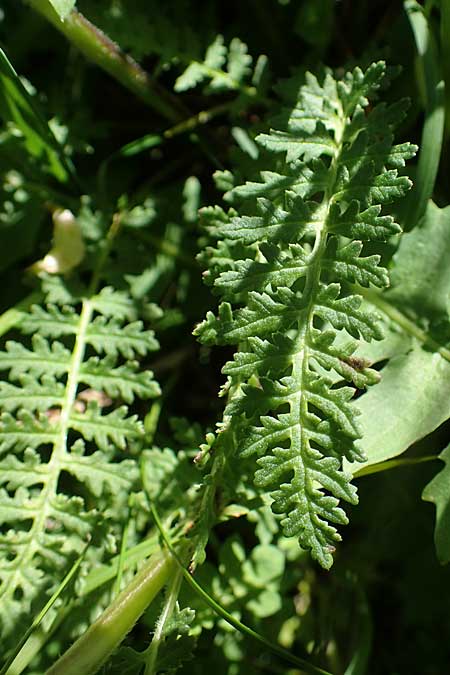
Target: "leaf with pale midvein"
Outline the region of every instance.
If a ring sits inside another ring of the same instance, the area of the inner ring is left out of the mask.
[[[9,645],[36,604],[42,604],[51,588],[48,580],[57,586],[88,537],[92,539],[89,555],[101,562],[107,542],[119,545],[124,508],[140,476],[135,459],[124,459],[122,453],[131,446],[137,450],[144,439],[144,426],[122,403],[132,403],[136,397],[147,398],[159,395],[160,391],[150,371],[141,372],[136,361],[129,361],[135,354],[143,355],[157,347],[153,332],[148,330],[136,318],[134,302],[123,293],[105,289],[93,298],[71,297],[70,292],[62,283],[51,285],[51,297],[55,304],[34,307],[24,315],[21,325],[24,343],[9,341],[0,353],[0,370],[7,372],[9,381],[0,382],[0,401],[3,405],[0,424],[0,517],[3,527],[0,537],[0,629],[4,646]],[[77,497],[69,493],[74,483],[82,486]],[[93,505],[102,503],[102,512],[98,513]],[[87,356],[93,348],[98,352],[97,356]]]
[[[382,212],[382,206],[405,194],[411,182],[396,172],[417,150],[409,143],[393,146],[393,130],[404,115],[405,103],[375,106],[367,113],[368,99],[379,88],[386,68],[380,61],[363,72],[359,67],[337,82],[329,72],[321,83],[309,73],[294,110],[280,116],[286,127],[258,136],[256,141],[270,153],[284,153],[284,165],[278,156],[262,175],[262,183],[250,183],[232,189],[230,196],[234,204],[243,199],[245,215],[239,216],[209,209],[205,212],[206,230],[219,241],[216,249],[208,248],[202,258],[209,266],[207,281],[223,299],[216,317],[211,311],[195,333],[206,344],[238,344],[239,350],[224,368],[231,392],[220,433],[231,437],[217,448],[234,448],[246,457],[256,455],[256,484],[270,495],[274,512],[280,515],[285,534],[297,536],[302,547],[308,548],[323,567],[331,567],[333,550],[340,537],[335,526],[348,522],[338,500],[357,503],[356,491],[341,461],[363,459],[356,442],[360,435],[352,400],[355,386],[363,388],[379,380],[366,361],[352,357],[360,341],[378,340],[382,337],[376,312],[367,310],[357,289],[350,294],[349,283],[380,288],[388,285],[388,274],[380,265],[380,255],[366,255],[366,241],[387,239],[401,230],[392,217]]]

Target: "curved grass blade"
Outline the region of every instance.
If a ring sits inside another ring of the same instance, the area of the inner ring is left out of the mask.
[[[440,28],[442,59],[442,66],[445,82],[445,96],[446,118],[446,131],[447,139],[450,135],[450,3],[443,1],[440,8],[441,15],[440,24]]]
[[[97,672],[123,640],[139,618],[171,578],[176,570],[175,562],[167,551],[160,548],[147,562],[123,590],[95,621],[50,668],[47,672],[48,675],[86,675]]]
[[[438,459],[438,455],[428,455],[423,457],[419,457],[402,459],[397,459],[389,460],[370,465],[354,472],[354,476],[357,478],[374,474],[397,468],[401,468],[407,466],[411,466],[431,461]]]
[[[127,545],[130,522],[130,517],[129,514],[123,530],[122,538],[116,577],[113,587],[112,592],[112,599],[117,596],[120,592],[124,568],[125,568],[125,560]]]
[[[440,159],[444,135],[445,113],[444,85],[439,52],[432,29],[424,12],[423,7],[414,0],[406,0],[403,5],[412,29],[417,50],[419,73],[423,86],[425,95],[425,116],[420,146],[420,152],[414,186],[406,200],[402,216],[403,229],[407,231],[412,229],[419,221],[424,214],[429,200],[432,196]]]
[[[254,630],[234,617],[221,605],[203,589],[184,566],[164,529],[153,502],[150,507],[153,518],[164,542],[177,564],[181,569],[184,577],[193,590],[202,598],[207,605],[234,628],[243,634],[252,638],[289,663],[304,670],[312,675],[332,675],[331,673],[313,665],[303,659],[292,654],[288,651],[274,643],[258,633]]]
[[[19,655],[28,639],[39,626],[47,613],[75,576],[83,560],[89,545],[89,541],[82,552],[58,587],[43,608],[35,618],[30,626],[21,638],[14,651],[1,670],[0,675],[6,675],[10,669],[11,666]]]
[[[26,150],[37,159],[48,164],[48,170],[59,182],[66,182],[70,179],[75,180],[75,175],[73,167],[69,159],[65,157],[60,146],[49,127],[45,119],[38,109],[35,103],[23,84],[4,51],[0,47],[0,116],[6,121],[13,122],[23,134]]]

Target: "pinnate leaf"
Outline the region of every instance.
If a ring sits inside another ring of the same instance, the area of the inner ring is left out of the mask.
[[[361,435],[355,408],[351,404],[355,386],[364,388],[378,381],[378,375],[352,355],[359,343],[382,339],[378,313],[365,307],[357,287],[385,288],[389,282],[387,272],[380,264],[380,255],[366,255],[367,242],[387,239],[401,230],[392,217],[382,212],[383,206],[408,192],[411,182],[396,172],[417,150],[412,144],[393,145],[393,131],[405,113],[405,102],[388,106],[380,104],[367,111],[369,98],[375,99],[385,73],[385,63],[377,62],[364,71],[357,67],[337,81],[329,71],[321,81],[309,73],[293,107],[277,117],[278,128],[255,139],[267,151],[268,163],[275,152],[274,165],[261,173],[262,183],[253,182],[231,189],[231,199],[244,201],[244,216],[209,208],[202,212],[209,236],[218,240],[217,248],[209,247],[202,258],[209,266],[207,281],[222,298],[216,317],[211,311],[195,332],[203,344],[238,345],[234,359],[225,365],[230,395],[215,451],[232,448],[243,457],[256,456],[255,484],[270,496],[273,511],[280,515],[284,534],[298,539],[326,569],[331,566],[335,547],[340,538],[336,526],[348,522],[339,500],[357,503],[356,490],[342,466],[343,460],[360,461],[363,457],[357,442]],[[355,292],[350,292],[349,284],[356,284]]]

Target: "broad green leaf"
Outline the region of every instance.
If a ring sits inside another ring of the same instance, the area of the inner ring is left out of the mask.
[[[363,350],[360,355],[376,360],[392,357],[381,372],[381,382],[358,399],[355,405],[362,414],[359,420],[362,432],[361,447],[367,458],[365,464],[351,465],[354,473],[362,468],[400,455],[414,443],[433,431],[450,416],[448,402],[450,395],[450,350],[445,342],[448,338],[448,313],[450,290],[450,267],[448,263],[450,246],[450,206],[442,210],[430,201],[425,216],[418,227],[403,236],[398,251],[394,257],[391,275],[392,288],[382,296],[368,293],[367,297],[374,309],[385,318],[388,333],[384,341],[373,349]],[[387,344],[383,355],[383,342]]]
[[[450,206],[442,209],[430,201],[423,221],[412,232],[403,235],[398,251],[394,258],[394,265],[391,275],[391,288],[386,294],[386,298],[402,310],[408,308],[419,317],[431,319],[447,318],[448,302],[450,295],[450,266],[449,262],[450,240]]]
[[[422,345],[416,344],[411,352],[392,358],[382,371],[382,381],[357,400],[356,404],[361,413],[359,420],[362,436],[360,446],[368,459],[363,463],[354,463],[350,466],[355,473],[364,467],[381,462],[401,454],[415,442],[433,431],[449,417],[450,379],[450,362],[437,353],[424,349]]]
[[[438,457],[446,464],[425,488],[423,492],[422,498],[426,501],[434,503],[436,507],[436,521],[434,538],[437,554],[439,559],[442,564],[446,564],[450,562],[450,444]]]

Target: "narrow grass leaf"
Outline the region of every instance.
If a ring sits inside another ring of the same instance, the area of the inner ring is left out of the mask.
[[[423,9],[415,0],[406,0],[404,7],[412,29],[416,45],[419,70],[419,75],[423,84],[425,95],[425,116],[420,145],[420,151],[414,187],[406,199],[402,220],[405,230],[410,230],[416,225],[424,214],[429,200],[432,196],[440,160],[444,133],[445,115],[444,84],[441,66],[442,61],[431,26],[428,21]]]
[[[206,591],[195,580],[184,566],[164,529],[155,507],[152,503],[150,507],[156,525],[164,542],[178,565],[182,570],[184,578],[195,592],[202,597],[206,604],[222,618],[234,628],[243,634],[251,637],[256,640],[278,656],[295,666],[301,668],[307,673],[314,675],[331,675],[331,673],[313,665],[303,659],[292,654],[283,648],[269,640],[233,616]]]
[[[30,154],[39,160],[47,163],[49,172],[61,182],[67,182],[69,178],[74,176],[73,168],[66,157],[44,118],[13,67],[4,51],[0,47],[0,115],[7,122],[13,122],[23,135],[26,148]]]
[[[83,560],[89,545],[88,543],[65,577],[43,608],[35,618],[30,626],[21,638],[12,654],[3,667],[0,672],[0,675],[6,675],[14,661],[20,653],[25,644],[34,631],[37,629],[47,613],[61,595],[65,589],[75,576]]]

